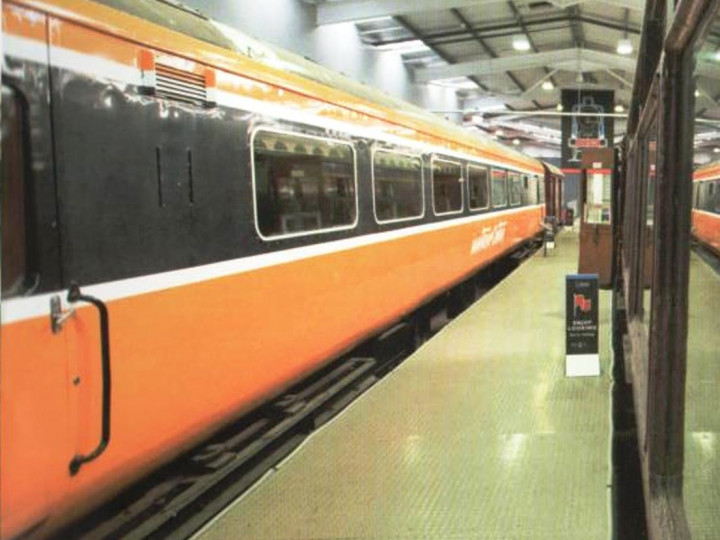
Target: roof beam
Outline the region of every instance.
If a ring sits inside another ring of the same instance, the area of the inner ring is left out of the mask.
[[[415,69],[415,77],[417,82],[425,83],[435,80],[472,75],[481,76],[487,76],[505,72],[509,70],[520,71],[518,70],[541,68],[547,66],[572,71],[588,71],[603,70],[609,67],[631,72],[635,69],[636,59],[630,56],[623,56],[605,52],[578,48],[565,49],[504,57],[464,62],[449,66],[419,69]]]
[[[605,72],[620,82],[623,86],[624,87],[632,88],[632,82],[631,82],[614,72],[612,69],[608,68]]]
[[[571,6],[573,7],[567,8],[570,15],[571,21],[571,31],[573,38],[576,47],[583,47],[585,42],[585,37],[583,29],[581,24],[578,20],[580,17],[580,12],[578,6]]]
[[[522,17],[517,8],[512,0],[508,0],[508,5],[513,13],[514,16],[522,31],[526,37],[530,45],[533,52],[538,53],[539,51]],[[553,86],[557,87],[557,82],[552,76],[552,71],[545,66],[543,67],[546,74],[550,76],[550,81],[552,82]],[[535,100],[534,102],[539,108],[539,106]]]
[[[477,0],[415,0],[411,3],[406,0],[350,0],[342,2],[325,2],[317,6],[317,25],[356,21],[400,15],[420,11],[437,11],[479,4]],[[503,0],[481,0],[490,3],[496,3]]]
[[[492,58],[499,58],[497,52],[491,47],[487,43],[477,32],[473,30],[469,22],[458,9],[452,7],[451,11],[461,24],[470,31],[473,37],[481,46],[485,52],[487,54]],[[508,70],[507,74],[514,84],[519,88],[521,92],[524,92],[526,88],[512,72]],[[483,88],[487,90],[487,86]],[[536,107],[540,105],[536,103]],[[482,88],[484,86],[479,84]]]
[[[442,45],[474,40],[476,35],[484,39],[507,36],[517,33],[518,29],[523,30],[517,20],[511,22],[465,28],[458,30],[443,31],[423,34],[424,42]],[[577,22],[601,27],[619,31],[625,34],[630,33],[641,35],[641,27],[627,26],[620,22],[614,20],[600,19],[581,15],[571,16],[567,12],[560,16],[545,17],[528,19],[523,19],[523,24],[526,28],[550,25],[556,23],[572,23]],[[411,40],[405,37],[373,42],[372,45],[377,46],[402,43]],[[543,31],[539,29],[535,32]]]
[[[325,2],[317,6],[317,25],[359,21],[376,18],[388,17],[422,11],[436,11],[473,6],[485,6],[490,7],[495,4],[503,4],[508,0],[415,0],[411,2],[404,0],[349,0],[342,2]],[[644,0],[606,0],[606,2],[623,7],[640,11],[644,10]],[[564,8],[591,0],[551,0],[554,5]]]
[[[720,66],[717,65],[717,63],[713,62],[698,60],[696,66],[695,71],[695,75],[701,75],[713,79],[720,79]]]
[[[575,5],[566,9],[570,15],[572,20],[571,27],[571,33],[576,47],[581,48],[585,48],[585,35],[582,23],[579,21],[580,17],[580,10],[579,6]],[[583,74],[581,71],[580,76],[583,81],[586,76],[589,83],[597,83],[597,80],[592,73]]]
[[[645,0],[603,0],[603,3],[606,4],[617,7],[621,7],[643,12],[645,7]],[[583,4],[595,0],[549,0],[549,2],[557,7],[565,9],[569,7]]]
[[[696,86],[697,90],[701,93],[697,101],[703,101],[710,106],[711,109],[715,109],[719,107],[718,99],[720,99],[720,96],[714,97],[703,84],[697,83]],[[704,111],[707,110],[707,107],[702,110]]]
[[[442,59],[449,64],[455,64],[456,60],[442,51],[436,45],[425,43],[419,31],[402,16],[395,16],[394,19],[397,22],[417,39],[421,40],[429,48]],[[480,81],[477,77],[471,75],[467,77],[484,91],[489,91],[489,88]]]
[[[489,116],[507,115],[512,116],[512,111],[483,111],[487,106],[487,98],[482,96],[475,96],[477,97],[467,98],[462,100],[462,108],[467,112],[471,112],[474,110],[478,110]],[[597,84],[584,83],[580,86],[580,90],[614,90],[616,101],[620,101],[628,103],[632,96],[631,90],[627,88],[623,89],[613,88],[609,88],[605,85]],[[551,98],[557,102],[561,96],[561,89],[554,89],[550,91],[536,89],[529,92],[533,93],[538,92],[547,98]]]

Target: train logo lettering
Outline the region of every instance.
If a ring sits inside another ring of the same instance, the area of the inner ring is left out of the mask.
[[[471,255],[474,255],[488,248],[499,244],[503,242],[505,238],[507,222],[502,222],[498,223],[493,227],[484,227],[479,235],[474,238],[471,245]]]

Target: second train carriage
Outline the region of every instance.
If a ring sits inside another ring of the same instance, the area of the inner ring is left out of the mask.
[[[720,163],[711,163],[696,170],[693,176],[692,232],[694,237],[720,257]]]
[[[544,194],[542,200],[545,204],[546,212],[546,216],[554,218],[556,224],[560,224],[564,218],[563,208],[564,192],[564,175],[559,168],[547,162],[542,162],[545,170],[543,186],[544,186]]]
[[[427,301],[537,234],[544,216],[542,164],[489,140],[477,138],[427,113],[228,30],[200,16],[154,0],[85,2],[16,0],[3,3],[2,188],[2,327],[0,335],[0,537],[45,537],[244,412],[273,397],[300,378],[407,315]],[[109,315],[104,325],[98,322],[103,309]]]

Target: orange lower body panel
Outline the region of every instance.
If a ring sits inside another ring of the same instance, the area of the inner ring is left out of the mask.
[[[101,381],[97,311],[84,305],[57,335],[50,332],[49,317],[38,317],[3,325],[1,334],[0,417],[0,535],[7,539],[33,528],[39,538],[95,507],[131,482],[260,402],[265,401],[344,350],[404,315],[422,302],[540,230],[541,208],[531,208],[478,221],[337,251],[197,283],[109,301],[112,378],[111,440],[106,452],[72,477],[67,470],[73,454],[91,452],[100,437]]]
[[[720,256],[720,215],[693,210],[692,215],[692,219],[693,235],[710,249]]]

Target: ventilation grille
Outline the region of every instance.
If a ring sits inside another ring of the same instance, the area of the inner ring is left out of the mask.
[[[207,103],[207,94],[206,79],[204,75],[181,70],[170,66],[158,63],[156,66],[156,96],[188,103],[203,104]]]

